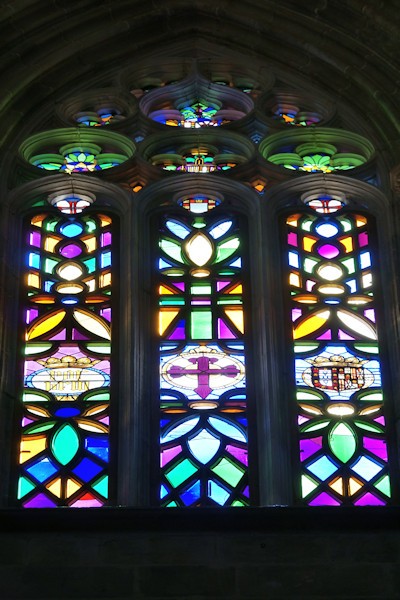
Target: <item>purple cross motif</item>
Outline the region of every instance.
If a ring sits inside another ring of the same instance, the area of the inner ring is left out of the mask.
[[[197,357],[189,358],[188,361],[196,366],[197,363],[197,369],[193,368],[186,368],[176,365],[171,365],[167,372],[168,375],[172,378],[178,378],[189,375],[197,375],[198,385],[194,390],[203,400],[214,390],[210,386],[210,375],[215,375],[222,374],[228,377],[234,378],[240,374],[240,370],[233,364],[218,368],[211,368],[210,365],[219,361],[219,359],[214,357],[210,358],[206,356],[199,356]]]

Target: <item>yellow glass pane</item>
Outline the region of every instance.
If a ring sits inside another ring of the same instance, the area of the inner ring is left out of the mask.
[[[362,485],[359,481],[352,477],[349,480],[349,489],[350,495],[352,495],[356,493],[362,486]]]
[[[34,436],[30,436],[22,439],[20,449],[20,463],[23,463],[30,459],[41,452],[46,448],[46,442],[47,444],[46,436],[42,436],[38,437]]]
[[[67,481],[66,490],[66,496],[69,497],[75,493],[76,491],[80,489],[81,485],[76,482],[76,481],[72,479],[68,479]]]
[[[341,495],[343,495],[344,491],[343,482],[343,478],[340,477],[333,482],[329,484],[331,488]]]
[[[32,339],[40,336],[50,331],[58,325],[63,319],[66,313],[67,312],[63,310],[59,310],[44,318],[38,323],[33,325],[31,329],[27,333],[27,340]]]
[[[223,311],[225,312],[225,313],[228,317],[234,324],[238,330],[242,333],[244,333],[244,323],[243,310],[241,309],[227,309]]]
[[[232,294],[242,294],[243,290],[242,284],[238,284],[227,293]]]
[[[46,488],[52,493],[59,498],[61,497],[61,478],[57,478],[54,482],[51,483],[46,485]]]
[[[102,228],[103,227],[107,225],[111,224],[112,221],[111,218],[105,215],[99,215],[100,220]]]
[[[171,323],[179,313],[179,310],[172,310],[167,309],[163,310],[160,310],[159,315],[159,335],[163,335],[166,330]]]
[[[303,246],[305,251],[311,251],[313,247],[316,242],[316,239],[309,237],[305,237],[303,240]]]
[[[45,240],[44,246],[45,250],[49,252],[53,252],[55,247],[60,240],[61,239],[57,238],[51,236],[47,236]]]
[[[328,319],[330,315],[330,310],[324,310],[316,313],[308,317],[297,325],[294,329],[293,334],[294,339],[298,339],[306,336],[316,331],[325,324]]]
[[[88,252],[93,252],[96,248],[97,246],[96,237],[92,236],[83,240],[87,248]]]
[[[170,295],[175,293],[170,289],[163,285],[160,285],[159,288],[159,295],[163,295],[168,294]]]
[[[96,315],[87,311],[81,309],[77,309],[73,311],[74,317],[79,324],[85,329],[95,335],[102,338],[106,339],[110,339],[110,329],[106,321],[102,319]]]
[[[289,278],[289,284],[296,287],[300,287],[300,279],[298,274],[291,272]]]
[[[346,237],[348,238],[343,238],[339,241],[344,245],[346,253],[354,251],[353,250],[353,241],[351,237]]]
[[[100,287],[105,287],[111,285],[111,273],[109,272],[110,273],[106,273],[100,276]]]
[[[366,217],[359,215],[357,215],[356,218],[356,223],[357,227],[361,227],[367,223],[367,221]]]
[[[301,215],[299,214],[294,214],[296,215],[291,215],[287,220],[287,224],[294,226],[297,226],[298,222],[298,218],[299,219]]]
[[[29,273],[28,276],[28,286],[38,288],[40,288],[40,279],[38,275],[34,273]]]
[[[42,224],[44,219],[46,215],[42,214],[41,215],[37,215],[35,216],[31,219],[31,223],[39,227],[42,227]]]

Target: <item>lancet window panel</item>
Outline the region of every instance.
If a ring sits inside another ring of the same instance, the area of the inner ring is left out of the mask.
[[[245,250],[243,221],[238,216],[226,210],[223,203],[218,206],[214,200],[199,196],[184,199],[181,208],[168,210],[161,216],[159,224],[158,268],[156,276],[159,298],[161,444],[161,505],[166,506],[244,506],[249,504],[250,493],[248,482],[248,437],[244,319],[244,254]]]
[[[311,201],[309,209],[290,215],[286,221],[287,259],[295,358],[294,369],[298,413],[299,451],[301,466],[301,501],[310,506],[372,505],[382,506],[390,503],[391,485],[388,464],[388,439],[381,376],[381,351],[379,343],[377,316],[377,298],[378,278],[376,270],[376,256],[372,250],[373,225],[371,217],[348,208],[337,198],[322,198]]]
[[[63,506],[80,507],[100,507],[109,502],[109,446],[112,286],[114,253],[112,216],[98,212],[81,212],[88,203],[79,200],[68,203],[64,197],[57,204],[59,208],[45,208],[30,218],[25,226],[24,271],[21,298],[25,335],[23,373],[19,411],[21,417],[20,434],[19,476],[17,498],[20,505],[27,508],[46,508]]]

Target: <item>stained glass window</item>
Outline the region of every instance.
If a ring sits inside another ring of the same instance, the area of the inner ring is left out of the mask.
[[[79,198],[64,195],[51,201],[57,208],[44,210],[30,219],[25,231],[26,238],[23,304],[25,337],[24,350],[24,385],[21,404],[20,461],[18,500],[21,506],[31,508],[66,506],[77,507],[98,507],[108,503],[108,489],[111,313],[112,219],[109,215],[86,211],[89,204],[88,196]]]
[[[341,199],[322,197],[313,199],[309,204],[309,210],[290,215],[287,221],[287,243],[288,281],[290,289],[295,359],[295,371],[301,469],[301,499],[310,506],[371,505],[385,505],[392,495],[388,467],[387,437],[381,378],[381,356],[378,338],[376,303],[377,274],[371,239],[373,232],[370,217],[347,209]]]
[[[247,470],[247,432],[243,298],[243,237],[237,216],[226,212],[223,205],[203,196],[184,198],[181,208],[172,209],[162,216],[160,224],[157,282],[159,298],[161,437],[161,502],[163,506],[173,507],[218,505],[229,506],[243,506],[249,504],[249,492]]]

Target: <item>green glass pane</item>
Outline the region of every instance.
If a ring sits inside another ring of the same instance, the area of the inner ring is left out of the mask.
[[[52,259],[47,258],[44,262],[44,269],[46,273],[52,274],[54,269],[54,267],[58,265],[58,261],[56,261]]]
[[[45,227],[47,231],[55,231],[55,229],[59,221],[57,220],[50,220],[52,221],[48,221]]]
[[[374,354],[379,354],[379,347],[376,345],[355,344],[354,344],[355,349],[360,351],[369,353]]]
[[[359,397],[359,400],[363,401],[382,402],[383,400],[383,394],[380,392],[374,392],[372,393],[366,393]]]
[[[318,263],[319,262],[315,260],[310,258],[306,258],[305,260],[304,258],[304,262],[303,266],[305,271],[309,273],[312,273],[313,269]]]
[[[309,219],[308,220],[304,220],[302,224],[301,223],[301,228],[306,231],[310,231],[312,226],[313,220]]]
[[[163,238],[160,242],[160,246],[163,251],[169,256],[181,263],[183,263],[182,255],[181,250],[181,245],[172,241],[168,239]]]
[[[302,494],[302,498],[304,498],[318,487],[318,485],[312,478],[305,475],[302,475],[301,480]]]
[[[96,260],[95,258],[91,258],[83,261],[87,268],[89,273],[91,273],[95,271],[96,269]]]
[[[202,284],[198,284],[196,285],[192,285],[191,288],[191,294],[211,294],[212,290],[211,285],[207,284],[201,285]]]
[[[25,347],[25,355],[32,355],[44,352],[48,350],[52,347],[52,343],[33,343],[31,344],[27,343]]]
[[[88,343],[86,346],[89,351],[92,351],[101,354],[109,354],[111,350],[111,345],[109,344],[104,344]]]
[[[25,433],[28,435],[36,434],[49,430],[54,427],[55,423],[55,421],[50,421],[48,422],[43,424],[33,425],[27,428]]]
[[[20,499],[23,497],[32,490],[35,486],[29,480],[24,477],[20,477],[19,479],[18,486],[18,499]]]
[[[382,429],[380,426],[370,423],[366,423],[362,421],[356,420],[355,423],[358,427],[367,431],[376,432],[382,433]]]
[[[191,335],[192,339],[212,339],[212,311],[192,311],[191,316]]]
[[[240,305],[242,304],[242,300],[237,298],[236,300],[233,296],[229,296],[225,298],[223,298],[217,301],[217,304],[222,305],[234,305],[232,304]]]
[[[354,273],[356,269],[355,262],[354,258],[351,258],[343,260],[340,262],[345,266],[349,273],[350,274]]]
[[[171,501],[170,503],[165,506],[170,507],[176,507],[178,506],[176,502],[175,501]]]
[[[388,475],[387,475],[382,478],[376,483],[375,482],[375,487],[380,491],[389,497],[391,497],[391,493],[390,480]]]
[[[32,392],[34,393],[24,393],[23,396],[23,401],[26,402],[45,402],[49,400],[48,396],[43,394],[43,395],[37,392]]]
[[[329,436],[329,445],[334,455],[344,463],[348,462],[353,455],[356,449],[356,435],[347,423],[342,422],[335,425]]]
[[[166,477],[173,487],[177,487],[188,478],[198,470],[187,458],[177,465],[170,471],[166,473]]]
[[[110,399],[110,393],[106,391],[102,392],[95,393],[85,397],[85,401],[102,401],[102,402],[111,400]]]
[[[344,231],[351,231],[353,227],[353,224],[347,219],[343,217],[339,217],[339,219],[341,222],[343,226]]]
[[[243,475],[243,471],[237,467],[232,463],[225,458],[223,458],[216,466],[212,468],[212,471],[232,486],[235,487],[239,482]]]
[[[299,353],[306,352],[317,349],[319,345],[320,344],[295,344],[294,349],[295,353]]]
[[[322,421],[315,424],[307,425],[305,425],[302,429],[302,431],[306,431],[309,432],[318,430],[326,427],[329,423],[329,422],[327,419],[326,421]]]
[[[75,430],[68,422],[59,429],[53,438],[51,445],[51,449],[53,454],[60,464],[64,465],[68,464],[75,456],[79,448],[79,438]]]
[[[296,394],[297,400],[300,401],[308,400],[315,401],[321,401],[322,399],[320,395],[316,393],[303,391],[298,391]]]
[[[90,233],[96,230],[97,229],[97,225],[96,222],[91,219],[87,219],[86,222],[86,228],[88,233]]]
[[[232,504],[232,506],[238,506],[243,507],[241,506],[245,506],[247,505],[243,502],[239,500],[235,500]]]
[[[230,257],[236,250],[240,246],[240,242],[239,238],[235,237],[227,240],[219,244],[217,248],[217,256],[215,262],[217,263]]]
[[[180,305],[184,305],[185,304],[185,300],[179,297],[174,296],[174,297],[160,300],[159,304],[162,306],[170,305],[171,306]]]
[[[107,498],[108,496],[108,476],[105,475],[93,485],[92,484],[93,489],[102,495],[103,497]]]

